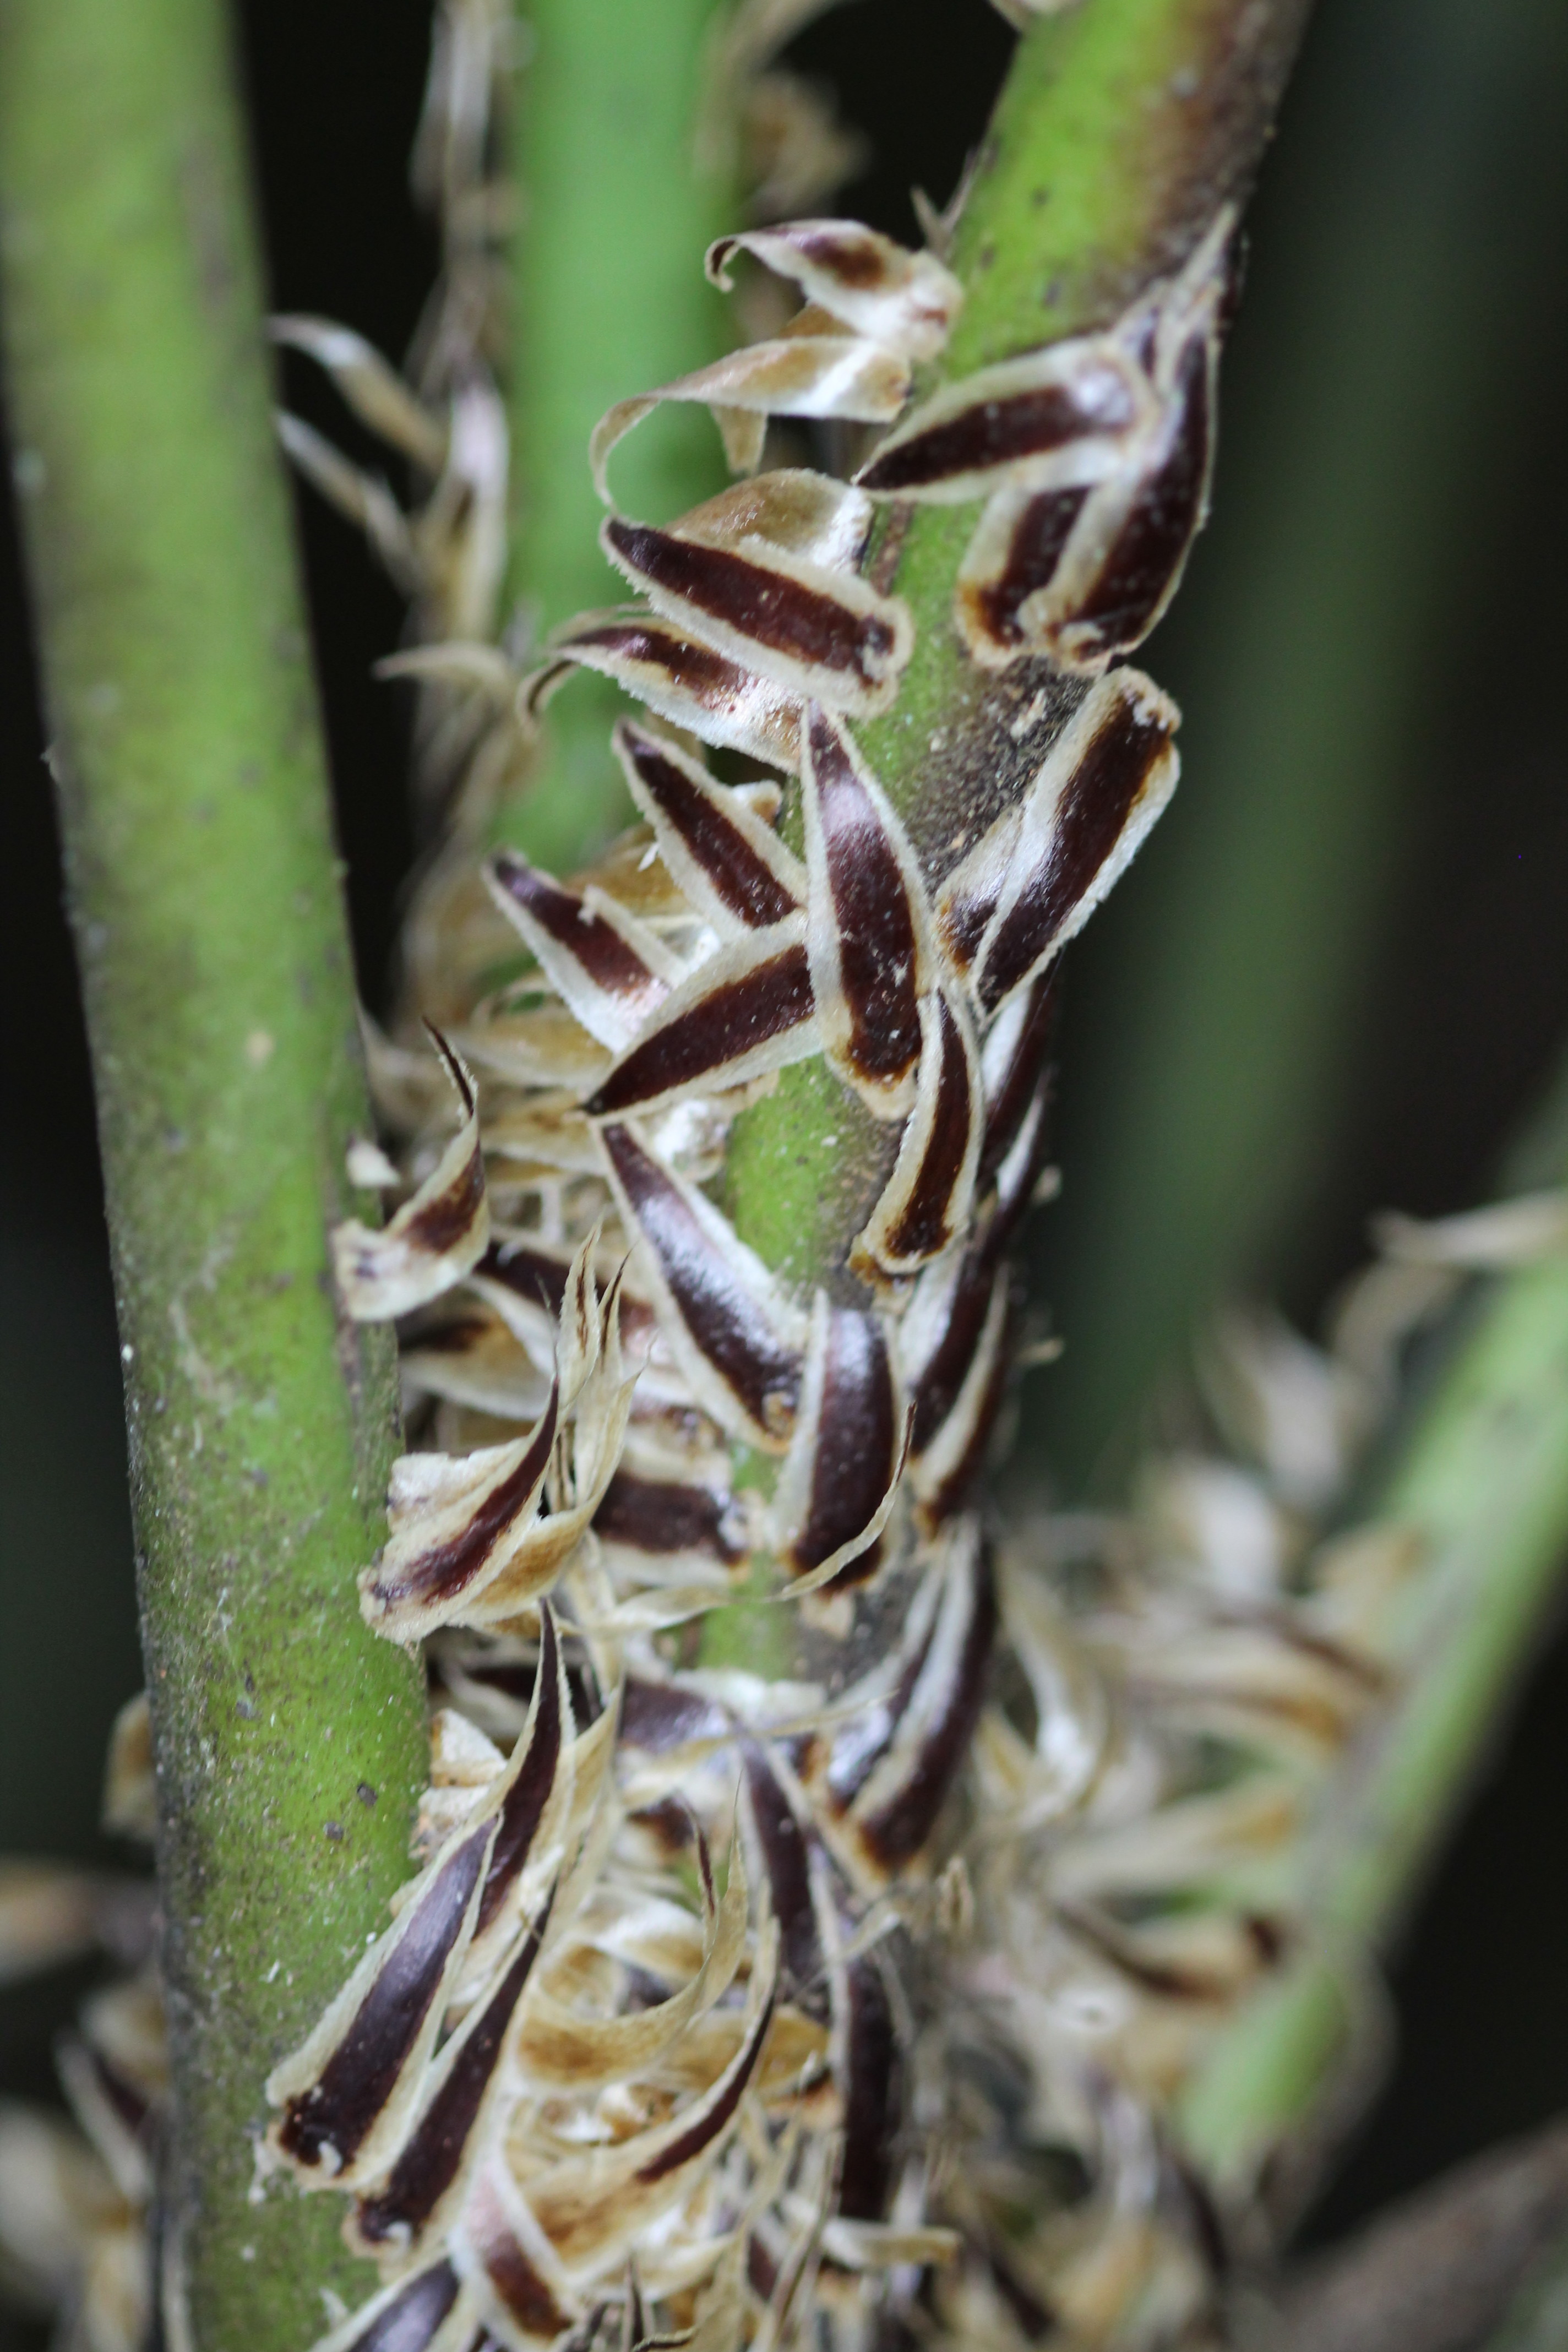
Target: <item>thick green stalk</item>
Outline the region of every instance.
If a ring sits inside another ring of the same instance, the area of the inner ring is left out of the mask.
[[[348,1208],[342,1149],[368,1123],[319,727],[269,407],[259,291],[225,13],[217,0],[0,0],[0,165],[7,373],[74,923],[92,1047],[127,1393],[143,1638],[158,1759],[160,1874],[176,2096],[169,2212],[185,2263],[195,2344],[204,2352],[294,2352],[321,2330],[323,2289],[358,2289],[330,2200],[304,2207],[280,2191],[249,2202],[267,2071],[313,2023],[406,1874],[412,1803],[425,1773],[422,1696],[414,1665],[361,1625],[353,1574],[382,1538],[382,1489],[398,1433],[391,1335],[354,1330],[335,1313],[326,1231]]]
[[[722,303],[701,273],[706,244],[736,223],[738,198],[727,141],[700,138],[711,43],[725,9],[705,0],[540,0],[526,12],[531,48],[521,77],[513,146],[520,198],[515,261],[510,391],[512,560],[508,601],[521,600],[537,632],[627,593],[597,550],[601,512],[585,462],[588,437],[598,417],[618,399],[700,366],[731,339]],[[507,829],[532,856],[559,871],[574,866],[631,813],[606,738],[620,701],[612,688],[584,675],[552,707],[545,772],[507,819]],[[725,476],[717,438],[705,411],[675,407],[652,417],[614,461],[616,497],[630,513],[665,520],[720,488]]]
[[[1330,1789],[1304,1852],[1297,1885],[1303,1914],[1313,1925],[1312,1950],[1279,1982],[1253,2001],[1217,2042],[1184,2099],[1184,2127],[1192,2148],[1226,2185],[1247,2185],[1272,2147],[1311,2121],[1353,2021],[1360,1969],[1394,1930],[1479,1764],[1559,1580],[1568,1541],[1568,1259],[1557,1255],[1499,1281],[1468,1314],[1447,1360],[1381,1479],[1364,1524],[1415,1532],[1422,1558],[1392,1616],[1386,1638],[1404,1687],[1385,1719]]]

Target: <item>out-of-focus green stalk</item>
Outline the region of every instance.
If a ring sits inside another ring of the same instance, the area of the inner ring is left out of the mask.
[[[515,251],[509,414],[512,446],[510,600],[522,599],[539,633],[626,593],[595,543],[602,514],[586,463],[587,438],[599,416],[617,400],[702,365],[731,340],[722,301],[704,279],[701,257],[710,240],[738,223],[731,141],[703,132],[713,43],[728,6],[698,0],[538,0],[527,9],[528,43],[514,116],[513,170],[520,194]],[[505,828],[532,856],[559,872],[575,865],[631,813],[607,740],[620,700],[609,686],[584,674],[551,707],[544,772],[508,816]],[[654,415],[614,459],[616,497],[630,513],[665,520],[720,488],[725,477],[718,439],[705,411],[674,407]]]
[[[324,2289],[356,2294],[366,2274],[341,2245],[336,2212],[278,2193],[249,2201],[268,2069],[311,2027],[405,1878],[414,1800],[425,1775],[424,1704],[415,1666],[361,1624],[353,1573],[381,1540],[383,1485],[398,1437],[392,1340],[340,1320],[328,1277],[327,1229],[347,1208],[343,1146],[368,1123],[319,727],[278,458],[226,14],[217,0],[0,0],[0,186],[6,370],[75,928],[93,1056],[129,1414],[142,1627],[157,1755],[163,1951],[173,2035],[175,2132],[166,2204],[199,2352],[295,2352],[321,2330]]]
[[[1298,1872],[1298,1900],[1313,1933],[1311,1952],[1244,2011],[1215,2044],[1184,2100],[1183,2126],[1191,2148],[1226,2187],[1247,2187],[1270,2151],[1310,2121],[1329,2087],[1353,2020],[1363,1963],[1394,1930],[1482,1756],[1560,1580],[1568,1544],[1568,1257],[1555,1256],[1494,1283],[1489,1296],[1466,1307],[1466,1325],[1380,1480],[1364,1524],[1414,1531],[1423,1553],[1386,1631],[1401,1695],[1328,1790]]]
[[[1031,1392],[1060,1478],[1113,1488],[1139,1440],[1135,1416],[1221,1290],[1276,1278],[1330,1171],[1403,841],[1423,824],[1422,765],[1436,753],[1444,656],[1463,664],[1501,461],[1497,387],[1529,377],[1538,305],[1554,291],[1529,206],[1563,183],[1546,159],[1560,136],[1563,17],[1556,0],[1380,0],[1324,12],[1303,68],[1311,120],[1285,118],[1289,189],[1260,207],[1258,250],[1223,383],[1215,517],[1170,622],[1147,649],[1147,664],[1184,706],[1184,780],[1175,805],[1072,958],[1063,1040],[1064,1200],[1040,1230],[1040,1265],[1068,1349],[1061,1370]]]

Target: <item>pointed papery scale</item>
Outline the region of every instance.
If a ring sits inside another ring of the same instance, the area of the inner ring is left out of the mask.
[[[551,2345],[565,2337],[583,2310],[514,2182],[500,2148],[484,2157],[453,2239],[453,2259],[507,2344]]]
[[[942,1568],[942,1591],[931,1643],[887,1750],[857,1793],[848,1816],[858,1863],[872,1880],[922,1869],[935,1824],[967,1753],[984,1693],[998,1614],[992,1565],[978,1528],[965,1521],[949,1536]]]
[[[456,1838],[419,1880],[393,1927],[365,1957],[308,2042],[273,2072],[267,2084],[268,2098],[284,2111],[268,2136],[272,2145],[306,2186],[349,2187],[377,2177],[398,2147],[408,2127],[426,2064],[466,1949],[495,1826],[489,1819]]]
[[[730,1573],[744,1563],[751,1551],[748,1523],[728,1491],[679,1480],[642,1476],[624,1468],[616,1472],[594,1518],[595,1532],[614,1563],[620,1557],[645,1573],[668,1573],[672,1564],[710,1565]]]
[[[688,899],[722,935],[773,928],[804,908],[805,891],[805,871],[741,793],[716,782],[700,763],[663,737],[625,719],[616,724],[612,740],[634,799],[652,826],[661,858]]]
[[[574,1016],[594,1037],[615,1051],[625,1046],[669,992],[682,969],[655,935],[601,894],[595,903],[537,870],[516,852],[503,849],[493,856],[484,869],[492,898],[525,941]]]
[[[824,1049],[830,1065],[879,1118],[903,1118],[912,1107],[921,1045],[921,1001],[933,982],[934,971],[924,886],[905,831],[847,730],[825,709],[814,706],[809,713],[803,794],[808,890],[808,950]]]
[[[819,1045],[805,918],[795,916],[764,931],[749,931],[708,958],[671,995],[587,1098],[584,1108],[592,1118],[618,1118],[634,1109],[643,1114],[696,1093],[715,1094],[747,1083],[815,1054]]]
[[[1112,502],[1112,485],[1100,490],[1067,552],[1058,575],[1038,602],[1030,635],[1065,666],[1091,668],[1135,648],[1157,624],[1176,592],[1191,547],[1206,517],[1213,458],[1216,354],[1210,334],[1199,330],[1180,356],[1176,380],[1167,398],[1165,421],[1143,464]]]
[[[617,403],[600,421],[589,441],[590,464],[598,495],[609,506],[608,461],[617,443],[663,401],[708,404],[721,433],[732,471],[750,472],[761,458],[766,418],[777,415],[889,424],[909,397],[911,362],[938,355],[963,295],[959,282],[931,254],[912,253],[861,224],[826,219],[797,222],[723,238],[710,248],[705,265],[711,283],[731,289],[730,263],[744,248],[768,268],[801,286],[806,306],[778,336],[752,344],[651,393]]]
[[[907,1443],[907,1416],[887,1336],[876,1313],[836,1305],[817,1293],[794,1438],[778,1483],[774,1509],[779,1552],[793,1576],[792,1592],[853,1585],[874,1572],[879,1561],[879,1540],[890,1515]]]
[[[887,436],[855,479],[869,494],[952,505],[988,496],[1005,481],[1009,488],[1034,492],[1088,486],[1111,477],[1159,419],[1158,399],[1143,371],[1117,337],[1108,333],[1061,342],[985,369],[939,391]]]
[[[1091,488],[1032,489],[1005,485],[991,499],[962,563],[955,586],[955,613],[973,657],[993,669],[1030,653],[1044,653],[1065,667],[1096,672],[1141,644],[1164,612],[1180,581],[1190,547],[1205,520],[1212,466],[1215,355],[1210,333],[1199,329],[1181,354],[1175,383],[1162,394],[1162,414],[1119,470]]]
[[[344,2187],[372,2185],[399,2156],[412,2128],[435,2036],[447,2005],[489,1940],[511,1940],[507,1907],[520,1885],[558,1787],[563,1756],[563,1699],[554,1625],[547,1608],[542,1612],[540,1669],[523,1735],[481,1805],[479,1816],[459,1829],[414,1886],[393,1927],[378,1941],[310,2040],[268,2081],[268,2097],[284,2111],[269,2135],[274,2147],[309,2184]]]
[[[418,2117],[385,2179],[358,2201],[353,2221],[353,2233],[366,2252],[438,2241],[444,2218],[463,2194],[467,2174],[482,2143],[488,2109],[495,2105],[503,2061],[521,2000],[538,1958],[545,1924],[542,1918],[524,1930],[514,1952],[504,1961],[486,1999],[470,2011],[438,2059]]]
[[[429,1031],[461,1107],[461,1125],[430,1176],[379,1233],[352,1220],[337,1226],[331,1234],[334,1275],[346,1311],[357,1321],[385,1321],[412,1311],[449,1289],[480,1258],[489,1236],[489,1213],[480,1139],[477,1089],[468,1070],[439,1031]]]
[[[802,1318],[765,1268],[704,1196],[660,1164],[631,1126],[616,1122],[601,1129],[607,1171],[628,1234],[640,1241],[647,1278],[660,1306],[665,1337],[689,1376],[696,1401],[725,1429],[771,1452],[784,1452],[799,1399],[805,1334]]]
[[[804,495],[798,472],[761,477],[659,529],[612,514],[601,527],[601,543],[609,560],[664,617],[800,698],[812,697],[855,715],[868,716],[889,708],[912,647],[912,622],[902,602],[879,594],[853,568],[869,528],[871,503],[858,491],[838,485],[831,500]]]
[[[934,1364],[920,1396],[927,1410],[920,1454],[911,1462],[910,1479],[918,1502],[918,1520],[924,1533],[932,1534],[969,1502],[984,1464],[987,1448],[1004,1400],[1009,1370],[1013,1283],[1010,1270],[1005,1264],[996,1270],[963,1378],[946,1410],[936,1419],[942,1395],[939,1371],[948,1367]]]
[[[938,927],[951,960],[967,977],[983,1007],[989,1012],[1043,967],[1080,928],[1131,861],[1173,790],[1180,767],[1173,739],[1180,719],[1173,704],[1140,672],[1119,668],[1091,688],[1053,745],[1021,807],[1000,821],[947,880],[938,903]]]
[[[728,289],[730,267],[736,254],[744,250],[775,274],[797,282],[805,297],[869,341],[914,361],[931,360],[940,353],[963,298],[963,286],[932,254],[910,252],[879,233],[854,221],[825,218],[795,221],[724,236],[709,247],[705,267],[712,283]]]
[[[380,1558],[361,1578],[362,1607],[369,1623],[390,1637],[409,1643],[423,1638],[481,1593],[512,1559],[536,1514],[551,1463],[559,1420],[559,1383],[530,1436],[457,1458],[437,1454],[405,1454],[394,1466],[389,1491],[390,1539]]]
[[[976,1181],[982,1188],[992,1180],[1015,1142],[1044,1076],[1055,1016],[1058,966],[1041,972],[1026,990],[1016,992],[998,1013],[986,1035],[983,1057],[983,1076],[985,1107],[984,1129]]]
[[[984,1107],[980,1063],[967,1012],[958,998],[940,990],[921,1002],[922,1041],[914,1106],[905,1125],[894,1169],[869,1221],[854,1244],[851,1263],[870,1281],[910,1276],[950,1247],[967,1230],[982,1144]]]
[[[793,772],[799,765],[800,703],[794,691],[650,612],[633,609],[584,616],[554,637],[547,662],[519,688],[520,708],[531,720],[576,667],[607,677],[660,717],[716,747],[733,749]]]
[[[844,331],[820,314],[802,331],[795,323],[783,336],[746,346],[652,393],[618,403],[601,419],[590,439],[590,462],[600,498],[609,505],[608,461],[616,445],[664,401],[706,404],[715,412],[733,471],[750,472],[761,456],[764,425],[769,416],[830,417],[862,423],[891,423],[905,404],[911,379],[909,362],[897,353]]]
[[[464,2352],[474,2339],[479,2319],[472,2302],[462,2296],[459,2280],[451,2263],[444,2256],[409,2277],[397,2279],[316,2342],[310,2352]]]

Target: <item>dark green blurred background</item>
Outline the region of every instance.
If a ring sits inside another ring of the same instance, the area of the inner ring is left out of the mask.
[[[1249,284],[1226,363],[1216,513],[1173,616],[1143,658],[1184,708],[1183,791],[1141,861],[1071,958],[1060,1038],[1063,1203],[1039,1222],[1036,1274],[1068,1352],[1026,1388],[1023,1452],[1069,1493],[1113,1488],[1147,1408],[1209,1300],[1240,1285],[1269,1289],[1309,1324],[1363,1252],[1366,1215],[1384,1204],[1436,1213],[1478,1200],[1568,1036],[1568,726],[1564,712],[1568,211],[1568,14],[1558,0],[1322,0],[1252,218]],[[137,1675],[115,1344],[84,1055],[14,556],[8,541],[0,588],[7,1073],[0,1215],[0,1850],[90,1853],[106,1727]],[[1474,2147],[1567,2105],[1568,1654],[1546,1642],[1521,1714],[1420,1916],[1397,1973],[1404,2046],[1391,2086],[1318,2221],[1325,2231]],[[420,0],[255,1],[242,12],[277,305],[344,317],[395,353],[412,331],[434,255],[407,203],[403,165],[423,75],[427,14]],[[795,63],[837,83],[876,152],[844,206],[908,236],[911,181],[945,198],[1005,64],[1011,36],[981,0],[853,0],[799,39]],[[301,515],[365,993],[381,994],[410,839],[403,795],[405,708],[368,670],[397,637],[399,611],[344,528],[311,508]],[[0,2087],[41,2091],[64,1994],[53,1986],[0,1996]]]

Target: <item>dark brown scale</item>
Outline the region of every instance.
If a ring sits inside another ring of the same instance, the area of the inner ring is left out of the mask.
[[[806,953],[804,946],[791,946],[720,986],[631,1049],[584,1107],[590,1118],[619,1114],[702,1078],[809,1020],[815,1009]]]
[[[748,2239],[746,2263],[747,2282],[752,2292],[764,2305],[770,2303],[778,2284],[779,2274],[778,2265],[759,2235],[754,2232]]]
[[[643,1478],[623,1470],[615,1473],[593,1522],[601,1538],[657,1556],[685,1552],[702,1552],[730,1568],[747,1558],[746,1547],[734,1538],[731,1498],[705,1487]]]
[[[489,869],[506,895],[574,957],[593,982],[606,993],[635,1006],[647,1005],[668,994],[668,984],[652,971],[617,930],[586,907],[582,898],[537,870],[514,851],[501,850],[491,857]]]
[[[874,1713],[863,1717],[835,1740],[826,1777],[829,1796],[839,1812],[847,1809],[889,1748],[925,1665],[934,1632],[934,1618],[910,1655],[888,1699]]]
[[[1024,508],[1016,522],[1003,571],[995,580],[970,592],[993,640],[1000,646],[1016,646],[1024,640],[1017,614],[1026,599],[1050,584],[1089,491],[1080,488],[1040,493]]]
[[[430,2008],[464,1923],[489,1842],[492,1825],[487,1822],[453,1851],[412,1909],[403,1932],[317,2082],[289,2103],[279,2128],[279,2145],[303,2166],[315,2167],[330,2145],[345,2166],[352,2161],[387,2102]]]
[[[752,2029],[746,2048],[720,2095],[700,2115],[688,2130],[678,2136],[637,2171],[635,2177],[639,2183],[652,2185],[700,2155],[722,2132],[736,2112],[757,2063],[772,2019],[775,1999],[771,1993]]]
[[[796,910],[796,902],[749,842],[654,739],[627,725],[622,728],[622,738],[642,781],[719,896],[736,917],[752,928],[765,928],[783,920]]]
[[[553,1444],[558,1414],[558,1387],[553,1382],[545,1411],[518,1466],[488,1494],[460,1534],[424,1552],[395,1578],[379,1574],[371,1589],[376,1600],[385,1605],[412,1601],[426,1603],[456,1595],[479,1572],[497,1538],[523,1507],[542,1476]]]
[[[901,1790],[860,1824],[866,1848],[890,1873],[911,1862],[926,1844],[955,1775],[970,1746],[982,1701],[998,1617],[994,1583],[988,1550],[983,1546],[974,1566],[971,1615],[950,1689]]]
[[[1017,1137],[1039,1084],[1054,1024],[1058,968],[1053,965],[1036,978],[1029,990],[1028,1009],[1020,1026],[1009,1061],[988,1103],[977,1178],[979,1191],[991,1181]]]
[[[689,1807],[678,1797],[667,1797],[628,1814],[626,1818],[655,1840],[668,1859],[683,1853],[691,1843],[692,1818]],[[645,2007],[664,1997],[665,1989],[658,1979],[647,1979],[657,1988]],[[628,1981],[632,1973],[629,1964],[622,1964],[627,1967]]]
[[[559,1769],[563,1732],[558,1664],[559,1654],[553,1615],[547,1602],[541,1604],[542,1642],[536,1687],[538,1710],[528,1751],[498,1812],[495,1841],[479,1902],[475,1933],[482,1934],[493,1921],[524,1866]]]
[[[894,1473],[899,1442],[892,1371],[885,1338],[874,1316],[860,1310],[830,1307],[822,1405],[815,1445],[809,1503],[804,1522],[789,1550],[795,1572],[806,1573],[864,1531],[883,1500]]]
[[[900,2104],[900,2060],[890,2003],[879,1969],[872,1957],[852,1960],[846,1970],[847,2019],[843,2149],[838,2187],[838,2211],[847,2220],[878,2221],[884,2218],[890,2184],[894,2137]]]
[[[1080,439],[1126,429],[1136,421],[1133,398],[1122,372],[1102,362],[1084,369],[1075,380],[982,401],[873,457],[854,478],[875,496],[907,493],[979,470],[1002,468],[1021,460],[1047,454]]]
[[[747,1784],[752,1817],[766,1867],[773,1912],[779,1924],[782,1949],[781,1990],[796,1999],[817,1987],[824,1969],[811,1884],[806,1842],[796,1815],[761,1748],[748,1741],[744,1753]]]
[[[636,574],[723,624],[772,653],[875,687],[882,677],[897,643],[891,624],[879,614],[857,612],[833,597],[733,552],[696,542],[657,529],[610,517],[601,530],[606,548]]]
[[[987,1009],[994,1008],[1047,951],[1051,942],[1114,848],[1149,774],[1170,743],[1169,730],[1161,719],[1145,716],[1129,701],[1117,705],[1088,747],[1064,794],[1050,847],[1003,919],[988,950],[981,988]]]
[[[960,1457],[940,1486],[921,1498],[919,1516],[926,1531],[932,1532],[963,1507],[984,1464],[988,1446],[1006,1391],[1010,1368],[1009,1327],[1005,1327],[974,1413],[969,1437]]]
[[[487,2186],[468,2215],[468,2231],[487,2276],[508,2312],[525,2334],[552,2343],[571,2326],[569,2315],[561,2311],[552,2291],[520,2242]]]
[[[847,239],[832,233],[816,232],[792,235],[789,241],[802,257],[830,270],[843,287],[868,290],[879,287],[883,281],[886,268],[881,256],[868,243]]]
[[[714,1248],[676,1185],[625,1127],[610,1126],[602,1130],[605,1149],[634,1211],[642,1235],[658,1260],[683,1322],[696,1346],[740,1401],[753,1423],[763,1430],[778,1429],[798,1403],[801,1358],[784,1342],[755,1299],[743,1289]]]
[[[1178,577],[1200,525],[1208,469],[1210,436],[1208,354],[1205,340],[1195,339],[1184,354],[1179,395],[1181,415],[1169,452],[1161,467],[1142,485],[1103,561],[1093,586],[1068,618],[1073,624],[1093,624],[1099,649],[1108,654],[1130,651],[1147,635]]]
[[[575,632],[568,642],[586,655],[597,651],[612,660],[662,671],[671,683],[717,716],[731,713],[750,702],[762,685],[755,673],[713,649],[653,620],[626,619]],[[780,743],[780,756],[794,756],[793,729],[780,713],[778,722],[790,740]]]
[[[942,1335],[921,1372],[914,1391],[911,1451],[917,1457],[927,1449],[955,1404],[980,1341],[991,1300],[994,1277],[994,1263],[988,1251],[970,1254],[956,1279]]]
[[[622,1743],[647,1753],[664,1753],[700,1739],[723,1738],[731,1728],[729,1717],[716,1702],[678,1686],[633,1679],[628,1679],[623,1694],[620,1735]]]
[[[481,1149],[478,1138],[457,1179],[414,1213],[405,1234],[433,1255],[440,1255],[462,1240],[470,1232],[485,1196],[485,1177]]]
[[[450,2312],[458,2294],[458,2280],[449,2263],[443,2261],[413,2277],[353,2340],[349,2352],[426,2352]]]
[[[966,972],[972,965],[995,907],[1000,879],[999,876],[986,882],[983,889],[968,896],[954,896],[943,908],[941,918],[942,939],[957,971]]]
[[[960,1027],[945,1000],[939,1000],[942,1052],[934,1120],[923,1160],[903,1214],[886,1238],[889,1256],[899,1260],[918,1260],[936,1256],[952,1236],[951,1211],[969,1143],[971,1118],[968,1058]]]
[[[488,1278],[545,1309],[551,1316],[558,1318],[563,1307],[569,1269],[565,1262],[515,1240],[491,1241],[474,1270],[476,1276]]]
[[[891,843],[837,730],[818,708],[812,706],[809,739],[839,951],[841,982],[850,1017],[849,1059],[868,1081],[897,1082],[912,1068],[920,1054],[916,934],[909,896]]]
[[[549,1909],[548,1903],[487,2003],[446,2079],[425,2111],[381,2191],[359,2201],[356,2219],[359,2234],[368,2242],[383,2243],[404,2231],[418,2235],[458,2175],[478,2114],[499,2062],[508,2028],[536,1958]]]

